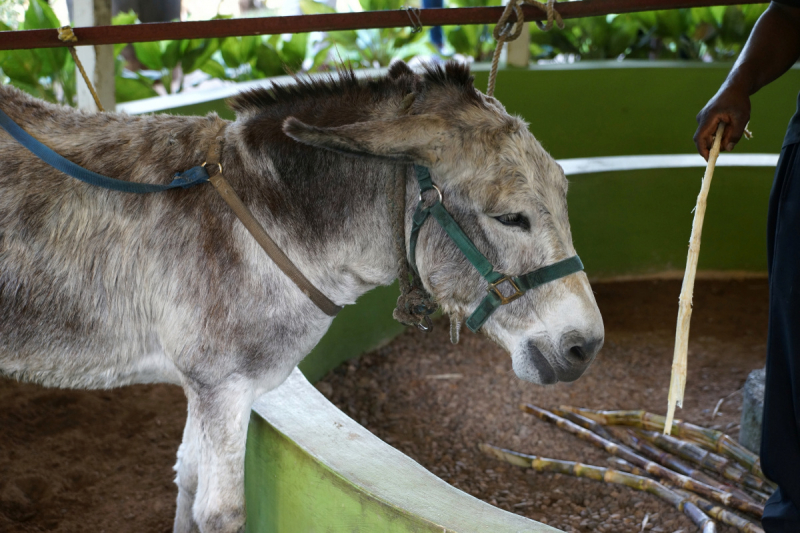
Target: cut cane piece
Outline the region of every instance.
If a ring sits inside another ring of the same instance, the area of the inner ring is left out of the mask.
[[[707,198],[717,159],[719,155],[722,136],[725,124],[720,121],[709,156],[708,163],[695,209],[685,273],[680,296],[672,370],[668,398],[668,408],[664,430],[667,435],[675,413],[676,406],[682,407],[686,382],[688,363],[687,359],[689,331],[692,309],[692,297],[698,261],[702,229],[707,202]]]

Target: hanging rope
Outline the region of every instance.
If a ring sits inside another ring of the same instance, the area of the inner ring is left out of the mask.
[[[431,321],[429,315],[436,311],[438,305],[424,288],[421,280],[414,269],[409,268],[407,256],[405,237],[405,207],[406,183],[408,167],[404,165],[399,165],[394,181],[388,180],[386,186],[387,200],[395,250],[398,261],[398,280],[400,288],[400,295],[398,299],[396,308],[393,312],[393,318],[406,325],[413,325],[426,332],[431,330]]]
[[[77,53],[74,46],[69,46],[68,48],[72,56],[74,61],[80,72],[89,90],[92,95],[97,107],[100,112],[104,112],[104,109],[91,81],[78,57]],[[70,26],[64,26],[59,28],[58,29],[58,37],[60,41],[68,43],[76,43],[78,40],[74,34]]]
[[[536,24],[543,31],[550,31],[555,23],[559,29],[564,29],[564,23],[561,16],[555,8],[555,0],[549,0],[545,3],[534,0],[510,0],[493,31],[493,36],[497,43],[493,58],[486,95],[493,96],[495,87],[500,55],[504,44],[518,38],[523,31],[524,19],[524,13],[519,4],[524,3],[538,7],[547,14],[547,22],[543,24],[537,20]],[[517,17],[513,23],[508,20],[513,12]]]

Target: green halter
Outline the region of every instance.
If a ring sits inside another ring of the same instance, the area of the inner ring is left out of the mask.
[[[507,304],[522,296],[526,291],[552,281],[583,270],[583,264],[577,255],[522,275],[513,277],[496,272],[488,259],[476,248],[474,244],[458,225],[443,205],[441,192],[433,183],[428,168],[415,164],[415,169],[420,189],[420,200],[414,213],[409,246],[411,267],[417,270],[415,253],[419,232],[430,214],[435,218],[462,252],[488,283],[488,293],[467,320],[466,325],[472,332],[477,332],[489,317],[499,306]],[[429,208],[423,205],[422,194],[430,190],[436,190],[439,198]],[[508,284],[512,293],[507,296],[499,289],[502,284]]]

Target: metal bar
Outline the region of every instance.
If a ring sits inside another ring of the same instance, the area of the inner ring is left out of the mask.
[[[405,10],[381,11],[219,20],[138,24],[134,25],[73,28],[79,45],[96,45],[183,39],[217,38],[235,36],[280,34],[411,26],[409,15]],[[681,8],[762,3],[752,0],[583,0],[572,2],[562,2],[557,5],[558,12],[566,19],[622,13]],[[497,22],[504,7],[480,7],[476,8],[457,8],[425,9],[421,11],[421,21],[426,26],[489,24]],[[0,32],[0,50],[62,47],[68,44],[59,41],[55,29]],[[546,14],[537,7],[525,5],[523,9],[526,20],[545,20]]]

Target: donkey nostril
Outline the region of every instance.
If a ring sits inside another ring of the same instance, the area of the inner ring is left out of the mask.
[[[588,357],[586,353],[582,347],[578,346],[574,346],[569,350],[569,354],[571,358],[576,360],[580,362],[585,362]]]
[[[571,346],[566,350],[566,358],[574,364],[586,365],[591,362],[603,344],[603,337],[584,339],[582,336],[576,335],[568,339],[567,346]]]

